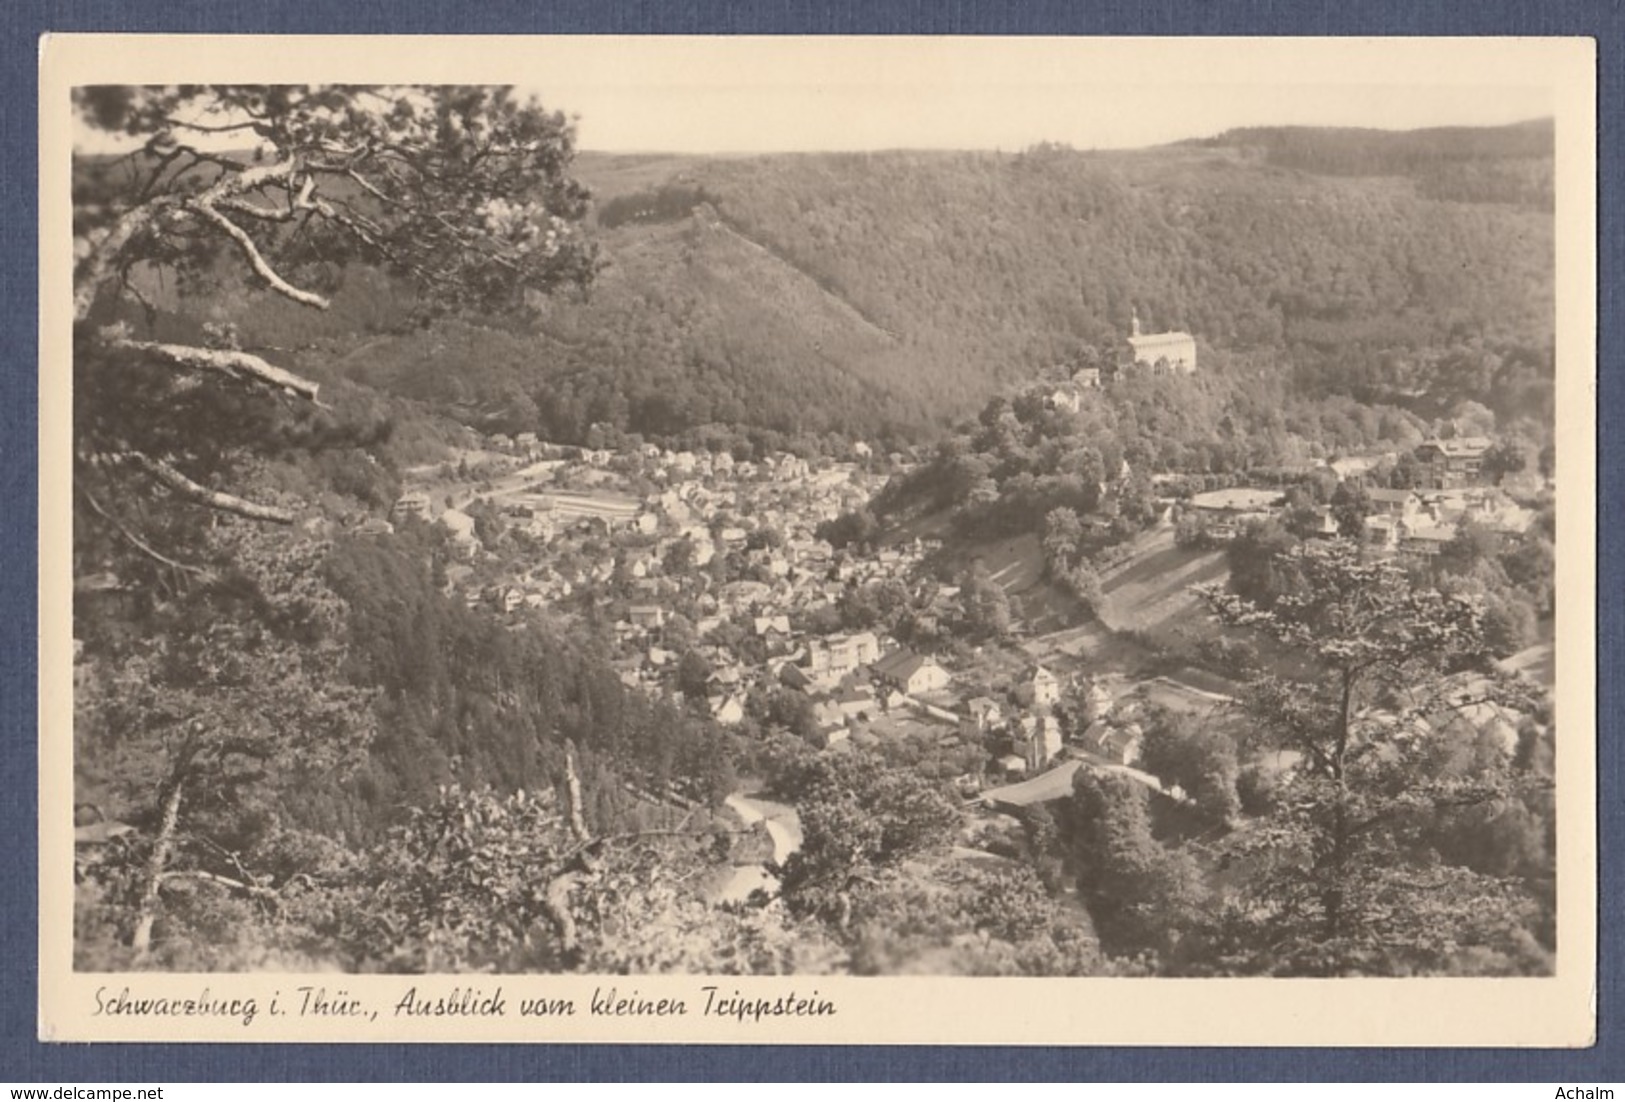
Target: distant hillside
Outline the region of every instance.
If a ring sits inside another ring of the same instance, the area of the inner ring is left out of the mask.
[[[583,155],[576,168],[596,192],[596,232],[607,265],[587,300],[547,300],[536,317],[438,324],[428,332],[402,329],[406,303],[382,282],[351,272],[330,317],[300,318],[296,307],[230,305],[251,338],[267,344],[319,343],[318,359],[357,379],[444,407],[473,425],[580,439],[595,421],[642,433],[673,434],[715,421],[797,433],[918,439],[969,413],[1007,385],[1117,346],[1135,307],[1150,328],[1186,328],[1221,362],[1268,373],[1305,394],[1347,393],[1363,401],[1405,404],[1428,416],[1466,396],[1539,414],[1548,400],[1553,305],[1553,240],[1549,191],[1499,203],[1451,190],[1445,176],[1550,171],[1550,125],[1492,131],[1380,132],[1253,130],[1137,153],[1088,153],[1045,147],[1021,154],[953,153],[826,154],[726,158]],[[1509,362],[1523,372],[1509,389],[1500,375]]]
[[[1204,147],[1093,155],[1080,153],[820,155],[677,162],[665,183],[653,187],[651,163],[640,162],[638,186],[604,191],[599,210],[617,215],[602,237],[612,272],[591,307],[555,311],[554,333],[590,333],[595,355],[568,357],[572,399],[606,389],[635,394],[661,376],[634,341],[677,349],[698,376],[695,414],[702,415],[735,380],[761,381],[757,394],[739,394],[743,407],[781,426],[874,428],[880,418],[908,425],[962,415],[999,387],[1118,340],[1135,305],[1151,325],[1190,329],[1208,346],[1253,353],[1319,390],[1345,388],[1366,400],[1397,400],[1425,386],[1394,365],[1395,353],[1427,360],[1464,341],[1542,349],[1552,327],[1550,210],[1460,202],[1423,195],[1413,177],[1318,177],[1250,158],[1238,149]],[[801,399],[809,388],[824,397],[810,407]],[[643,316],[642,304],[658,305],[660,317]]]
[[[1236,129],[1191,145],[1239,149],[1262,155],[1269,164],[1316,173],[1352,176],[1404,176],[1413,179],[1419,195],[1469,202],[1500,202],[1546,211],[1552,205],[1553,120],[1543,119],[1492,128],[1448,127],[1401,131],[1344,128],[1277,127]]]

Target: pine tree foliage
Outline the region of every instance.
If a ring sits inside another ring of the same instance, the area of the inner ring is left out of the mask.
[[[1259,740],[1298,759],[1279,784],[1272,811],[1226,840],[1230,862],[1242,873],[1211,931],[1207,966],[1226,971],[1319,975],[1432,973],[1450,970],[1472,956],[1488,971],[1545,971],[1548,951],[1531,934],[1539,904],[1537,884],[1449,862],[1438,845],[1439,826],[1463,809],[1502,806],[1521,791],[1543,787],[1543,780],[1515,767],[1509,751],[1462,717],[1489,706],[1528,716],[1540,710],[1527,683],[1495,671],[1487,660],[1482,610],[1473,600],[1418,585],[1392,561],[1367,561],[1351,541],[1306,544],[1283,555],[1281,565],[1297,582],[1268,609],[1212,586],[1201,593],[1220,622],[1259,631],[1316,659],[1313,680],[1263,676],[1252,685],[1248,706]]]

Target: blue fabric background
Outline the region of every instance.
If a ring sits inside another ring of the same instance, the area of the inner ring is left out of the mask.
[[[0,901],[0,1082],[181,1082],[207,1080],[478,1081],[672,1080],[1513,1081],[1588,1083],[1625,1081],[1619,915],[1625,899],[1617,856],[1625,842],[1625,796],[1621,795],[1620,680],[1615,680],[1622,630],[1620,463],[1625,444],[1608,429],[1625,408],[1613,368],[1621,356],[1619,279],[1625,242],[1618,219],[1625,8],[1616,0],[1325,0],[1214,2],[1203,0],[979,0],[779,0],[750,4],[720,0],[566,0],[545,4],[503,0],[365,0],[347,5],[301,0],[8,0],[0,6],[0,134],[5,158],[0,180],[0,307],[6,319],[0,377],[0,770],[8,787],[0,805]],[[1601,826],[1599,1044],[1577,1051],[1114,1048],[846,1048],[634,1046],[42,1045],[36,1041],[37,971],[36,841],[37,427],[37,39],[45,30],[219,33],[542,33],[1338,35],[1590,35],[1598,40],[1600,215],[1599,612],[1600,822]]]

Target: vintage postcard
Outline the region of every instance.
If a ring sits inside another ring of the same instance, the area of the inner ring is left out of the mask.
[[[1595,1030],[1595,52],[1589,39],[345,38],[50,36],[41,57],[40,1033],[44,1040],[658,1042],[1585,1046]]]

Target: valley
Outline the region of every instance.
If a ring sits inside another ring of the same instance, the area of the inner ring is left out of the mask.
[[[127,89],[87,116],[147,128],[198,96],[293,120],[268,134],[288,155],[262,163],[164,146],[76,166],[82,321],[75,333],[75,679],[76,963],[86,969],[378,971],[1041,976],[1546,975],[1555,967],[1554,713],[1557,501],[1550,121],[1462,133],[1247,129],[1145,150],[672,156],[580,154],[569,121],[486,90],[416,89],[386,119],[342,90]],[[380,128],[338,163],[326,127]]]

